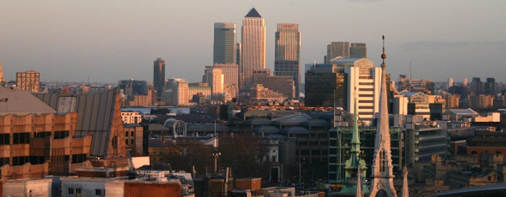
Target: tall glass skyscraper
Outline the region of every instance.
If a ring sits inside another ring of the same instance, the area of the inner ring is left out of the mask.
[[[236,52],[235,48],[236,44],[236,23],[214,23],[214,35],[213,60],[213,64],[234,64],[236,59]]]
[[[281,23],[277,25],[277,31],[275,35],[275,61],[274,74],[277,76],[289,76],[293,77],[295,88],[295,97],[298,98],[300,93],[300,56],[301,36],[298,30],[298,24],[285,23]]]
[[[242,51],[240,69],[240,73],[242,78],[243,84],[240,86],[244,89],[249,89],[253,84],[253,70],[257,68],[265,68],[266,50],[266,33],[265,22],[263,18],[258,13],[254,7],[245,17],[243,20],[242,33]]]
[[[161,97],[161,95],[163,91],[163,87],[165,83],[165,61],[158,57],[156,61],[154,61],[154,66],[153,85],[154,87],[157,92],[157,101],[159,101]]]

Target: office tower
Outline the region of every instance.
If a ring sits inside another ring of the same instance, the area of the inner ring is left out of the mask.
[[[188,105],[190,99],[188,82],[183,79],[177,78],[173,78],[175,79],[169,79],[165,85],[164,87],[164,91],[162,93],[161,101],[166,103],[164,104],[168,105],[179,106],[183,106]]]
[[[130,79],[128,80],[121,80],[118,82],[118,86],[121,92],[122,89],[124,94],[129,96],[138,95],[147,95],[148,93],[147,81],[141,80]]]
[[[161,97],[165,83],[165,61],[158,57],[156,61],[154,61],[154,66],[153,85],[154,87],[157,92],[157,101],[159,101]]]
[[[463,78],[463,87],[467,87],[468,80],[466,79],[468,78]]]
[[[373,62],[367,59],[345,58],[331,62],[331,64],[316,64],[306,73],[305,82],[305,96],[305,105],[313,107],[330,107],[334,105],[337,107],[342,107],[351,113],[355,113],[353,99],[358,97],[358,114],[360,119],[365,120],[369,120],[373,119],[374,115],[379,109],[379,95],[381,79],[381,68],[374,66]]]
[[[224,84],[231,84],[237,86],[238,86],[238,72],[239,74],[238,65],[236,64],[217,64],[213,65],[213,68],[217,68],[221,69],[224,76]]]
[[[351,43],[350,50],[350,58],[367,58],[367,50],[366,43]]]
[[[453,86],[453,82],[454,84],[453,78],[449,77],[448,80],[447,84],[448,82],[447,87],[448,89]]]
[[[241,62],[242,48],[242,44],[240,43],[236,43],[236,59],[235,61],[238,66],[240,66]]]
[[[471,91],[476,95],[482,94],[482,83],[480,78],[478,77],[474,77],[472,80],[471,87]]]
[[[253,70],[257,68],[265,68],[266,48],[266,29],[264,24],[265,22],[263,18],[258,13],[254,7],[245,17],[243,20],[241,45],[242,43],[242,51],[240,68],[240,72],[244,81],[242,85],[243,89],[248,89],[251,87],[253,80]]]
[[[298,24],[277,24],[277,31],[275,35],[275,58],[274,75],[279,76],[288,76],[292,77],[295,87],[295,98],[298,98],[300,93],[300,57],[301,35],[298,29]]]
[[[371,185],[371,192],[369,196],[383,196],[398,197],[394,187],[393,180],[394,176],[393,171],[390,129],[388,111],[387,88],[386,76],[385,72],[386,68],[385,60],[386,58],[384,46],[382,56],[383,62],[381,66],[381,84],[379,116],[377,120],[377,130],[375,140],[375,145],[372,166],[372,173],[373,181]]]
[[[236,60],[236,23],[214,23],[214,33],[213,64],[234,64]]]
[[[253,83],[254,85],[258,84],[262,84],[263,86],[264,87],[281,94],[286,98],[294,98],[295,94],[295,88],[293,80],[294,79],[290,76],[271,76],[271,72],[270,69],[255,69],[253,75]]]
[[[328,64],[329,64],[331,60],[339,56],[345,58],[349,57],[349,42],[331,42],[331,44],[328,44],[327,47],[327,54],[325,59],[325,63]]]
[[[211,87],[211,91],[213,95],[218,94],[220,94],[224,92],[224,76],[222,71],[220,68],[208,67],[206,70],[206,80],[210,87]]]
[[[489,95],[493,95],[495,96],[496,85],[495,78],[488,78],[486,79],[485,88],[485,94]]]
[[[29,70],[31,71],[21,72],[17,72],[16,77],[16,84],[17,88],[30,92],[39,92],[40,88],[40,73],[36,72],[37,71]]]

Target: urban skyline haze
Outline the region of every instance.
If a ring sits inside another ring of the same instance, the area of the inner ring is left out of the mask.
[[[50,0],[46,1],[0,1],[0,58],[6,80],[15,80],[15,73],[30,70],[40,72],[41,82],[53,82],[57,80],[86,82],[89,76],[91,82],[117,83],[118,80],[132,78],[151,81],[153,77],[152,64],[159,57],[166,61],[166,78],[183,78],[190,82],[200,81],[205,67],[213,64],[213,34],[215,22],[230,22],[242,27],[242,19],[253,6],[265,20],[266,27],[267,51],[266,68],[274,69],[274,42],[277,23],[298,23],[301,34],[301,65],[314,62],[323,62],[327,44],[336,41],[367,43],[368,57],[378,67],[381,62],[381,34],[386,36],[386,52],[388,59],[389,72],[396,81],[399,74],[409,74],[409,63],[413,65],[413,78],[424,78],[442,82],[451,77],[457,82],[462,82],[461,76],[468,78],[477,77],[494,77],[499,82],[505,82],[504,72],[506,45],[506,13],[502,12],[506,5],[506,0],[481,1],[463,0],[436,1],[366,0],[307,1],[301,0],[257,1],[179,1],[71,1]],[[241,40],[241,29],[237,28],[237,43]]]

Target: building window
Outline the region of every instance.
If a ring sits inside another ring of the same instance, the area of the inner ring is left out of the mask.
[[[135,136],[134,131],[132,131],[131,134],[131,136]]]
[[[72,188],[68,188],[67,190],[67,194],[71,194],[70,195],[74,194],[74,189]]]
[[[131,139],[131,143],[130,141],[131,145],[132,145],[136,144],[135,143],[134,139]]]
[[[126,138],[127,137],[129,136],[129,132],[127,130],[125,133]]]
[[[125,142],[126,145],[128,145],[128,139],[126,139]]]
[[[76,194],[81,194],[81,189],[80,188],[76,188]]]
[[[30,133],[14,133],[13,136],[13,144],[25,144],[29,143],[30,139]]]
[[[102,190],[98,189],[95,190],[95,195],[100,196],[102,196]]]
[[[54,132],[54,139],[63,139],[69,136],[69,131],[58,131]]]
[[[0,134],[0,145],[9,145],[10,143],[10,134]]]

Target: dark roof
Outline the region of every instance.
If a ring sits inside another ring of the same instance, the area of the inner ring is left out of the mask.
[[[164,171],[168,170],[171,170],[171,166],[166,164],[154,164],[150,165],[145,165],[138,168],[137,170],[166,170]]]
[[[114,89],[100,93],[80,94],[39,93],[34,95],[54,109],[60,114],[71,112],[77,112],[78,114],[75,132],[75,137],[82,136],[93,135],[90,151],[90,156],[107,156],[109,145],[112,138],[111,131],[114,119],[114,113],[120,113],[120,107],[115,105],[117,99],[119,102],[118,92],[118,88],[114,88]]]
[[[188,124],[187,126],[187,130],[188,132],[203,131],[207,132],[214,131],[215,127],[214,125],[202,124]],[[218,125],[217,123],[216,127],[216,131],[219,132],[227,132],[230,130],[228,126],[224,125]]]
[[[506,190],[506,181],[501,183],[489,185],[481,186],[466,188],[451,190],[438,193],[437,192],[437,196],[461,196],[459,195],[466,196],[473,196],[471,195],[480,196],[485,194],[489,194],[497,192],[505,192]]]
[[[279,133],[280,130],[277,128],[273,126],[257,126],[259,127],[255,127],[253,130],[259,133],[267,133],[265,134],[272,133]]]
[[[271,121],[269,119],[265,118],[253,118],[249,119],[245,121],[244,122],[245,125],[267,125],[271,124]]]
[[[287,127],[281,130],[280,133],[287,134],[308,134],[311,132],[305,128],[297,126],[290,126],[292,127]]]
[[[257,12],[255,8],[252,8],[245,17],[254,17],[261,18],[260,14]]]
[[[302,123],[302,125],[307,126],[330,126],[329,122],[325,120],[321,119],[309,119],[311,120],[307,120]]]
[[[170,129],[166,127],[161,124],[156,124],[152,123],[154,124],[149,124],[148,129],[150,131],[169,131]]]

